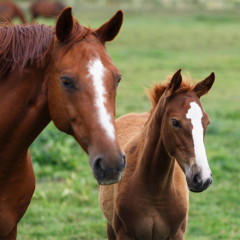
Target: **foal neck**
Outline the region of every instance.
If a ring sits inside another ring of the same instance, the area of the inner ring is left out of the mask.
[[[142,151],[138,156],[141,156],[137,163],[136,171],[136,175],[140,178],[143,183],[149,187],[151,185],[158,188],[160,190],[164,190],[169,189],[169,186],[171,186],[173,178],[173,174],[175,162],[175,159],[170,156],[169,155],[165,148],[161,134],[161,130],[162,120],[164,115],[165,109],[164,98],[162,97],[150,117],[150,118],[142,130],[139,137],[143,140],[143,147],[139,149]]]

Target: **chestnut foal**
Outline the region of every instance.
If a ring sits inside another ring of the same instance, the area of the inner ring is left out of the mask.
[[[156,239],[167,240],[174,239],[178,240],[183,239],[187,225],[188,203],[188,190],[195,192],[201,192],[207,189],[212,183],[212,174],[209,167],[204,146],[204,136],[209,120],[200,103],[200,97],[205,94],[211,89],[215,78],[214,73],[196,85],[192,85],[189,81],[183,80],[179,69],[169,81],[157,85],[148,93],[153,106],[150,113],[136,114],[128,114],[117,119],[116,121],[120,143],[127,156],[127,166],[123,173],[123,177],[120,183],[109,186],[100,186],[99,204],[107,220],[107,229],[108,239]]]

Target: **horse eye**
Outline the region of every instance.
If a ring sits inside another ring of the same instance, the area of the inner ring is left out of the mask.
[[[69,79],[65,77],[61,78],[62,83],[64,87],[69,88],[70,88],[74,87],[70,79]]]
[[[117,87],[122,78],[120,75],[117,80]]]
[[[176,128],[181,128],[181,126],[180,121],[179,121],[175,119],[171,119],[172,126]]]

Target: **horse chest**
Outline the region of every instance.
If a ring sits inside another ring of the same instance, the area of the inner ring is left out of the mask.
[[[156,239],[163,239],[159,237],[163,235],[163,233],[168,235],[166,236],[171,238],[177,235],[180,230],[181,232],[183,228],[185,232],[185,227],[184,227],[182,227],[186,225],[188,208],[188,203],[183,198],[177,197],[176,198],[172,197],[164,204],[162,202],[159,206],[155,206],[156,215],[153,219],[153,236],[156,236]]]
[[[141,239],[164,240],[174,237],[179,233],[186,224],[187,210],[188,212],[187,203],[184,199],[178,198],[174,199],[170,199],[153,203],[149,201],[137,201],[136,197],[134,204],[125,204],[118,208],[118,214],[129,235],[133,236],[137,239]],[[184,229],[185,232],[185,226]]]

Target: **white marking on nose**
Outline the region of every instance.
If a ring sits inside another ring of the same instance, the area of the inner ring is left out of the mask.
[[[96,96],[95,103],[96,108],[97,106],[98,118],[103,129],[105,129],[109,137],[113,140],[115,139],[115,130],[111,120],[111,116],[110,115],[107,111],[104,103],[106,102],[106,91],[103,83],[104,75],[104,74],[106,70],[103,65],[100,59],[98,58],[94,60],[90,60],[88,66],[89,75],[93,81],[93,85]]]
[[[210,177],[210,169],[209,167],[205,149],[203,139],[204,132],[201,119],[202,119],[203,115],[202,111],[198,104],[195,102],[190,102],[190,107],[186,115],[186,118],[190,119],[193,126],[192,133],[193,140],[195,153],[196,162],[197,166],[201,167],[202,169],[202,176],[203,182],[208,178]]]

